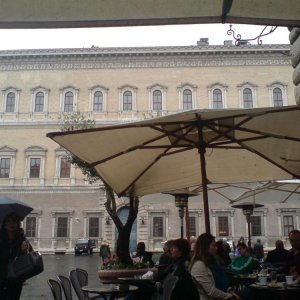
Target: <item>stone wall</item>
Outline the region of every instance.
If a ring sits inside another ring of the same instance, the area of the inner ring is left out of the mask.
[[[293,76],[293,81],[296,87],[295,88],[295,99],[297,104],[300,104],[300,28],[295,27],[291,29],[289,37],[291,45],[291,53],[292,57],[291,62],[294,69]]]

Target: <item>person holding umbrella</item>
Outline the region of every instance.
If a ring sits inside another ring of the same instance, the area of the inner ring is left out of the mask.
[[[21,294],[23,282],[11,281],[6,279],[7,275],[9,262],[13,261],[16,257],[20,255],[29,251],[32,251],[32,247],[26,239],[23,229],[21,227],[21,220],[19,216],[15,213],[11,213],[5,217],[2,223],[0,231],[0,300],[18,300]]]

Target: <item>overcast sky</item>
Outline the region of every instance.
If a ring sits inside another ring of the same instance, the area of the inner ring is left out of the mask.
[[[209,38],[210,45],[219,45],[223,44],[224,40],[231,40],[232,36],[226,35],[230,24],[198,24],[196,25],[179,25],[157,26],[130,27],[100,28],[62,29],[25,29],[21,30],[9,29],[8,30],[0,29],[0,50],[19,49],[54,48],[76,48],[96,46],[103,47],[121,47],[144,46],[172,46],[195,45],[200,38]],[[289,32],[286,27],[279,27],[270,35],[262,38],[263,44],[289,44],[288,36]],[[235,34],[241,34],[243,38],[253,38],[258,35],[263,30],[264,26],[258,26],[234,24],[233,27]],[[252,44],[258,43],[253,40]]]

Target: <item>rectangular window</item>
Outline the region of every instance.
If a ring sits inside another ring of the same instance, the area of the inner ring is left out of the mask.
[[[68,237],[68,217],[57,217],[57,232],[56,236],[59,238],[60,237]]]
[[[89,220],[89,237],[99,237],[99,218],[97,217],[90,217]]]
[[[26,236],[29,237],[33,238],[36,237],[36,217],[27,217],[26,220]]]
[[[39,158],[31,158],[30,161],[30,172],[29,177],[32,178],[39,178],[40,174],[40,167],[41,159]]]
[[[154,217],[153,218],[153,237],[157,237],[162,238],[164,237],[164,230],[163,226],[164,222],[164,218],[161,216],[156,216]]]
[[[283,230],[284,236],[288,236],[290,231],[294,230],[294,219],[292,215],[286,215],[284,216],[283,217]]]
[[[251,218],[251,230],[252,236],[260,236],[262,235],[262,231],[261,216],[253,216],[249,217]]]
[[[0,178],[9,178],[10,168],[10,160],[12,159],[8,158],[1,158],[0,161]]]
[[[67,159],[69,158],[61,158],[60,171],[60,178],[70,178],[70,174],[71,164],[69,160]]]
[[[229,236],[229,225],[228,216],[218,216],[218,235],[221,236]]]
[[[195,216],[191,216],[189,217],[190,225],[190,236],[195,236],[196,238],[197,234],[196,219],[196,217]]]

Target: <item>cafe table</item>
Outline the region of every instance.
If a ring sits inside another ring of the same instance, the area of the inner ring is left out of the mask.
[[[262,285],[258,283],[254,283],[249,286],[251,290],[253,297],[253,299],[258,300],[300,300],[300,284],[294,284],[288,285],[284,282],[277,282],[276,285],[271,286],[271,283],[267,283],[266,285]]]
[[[138,291],[139,287],[135,286],[136,285],[122,284],[101,284],[97,285],[90,285],[81,287],[82,291],[87,292],[93,294],[97,294],[104,298],[106,300],[114,300],[121,296],[125,296],[131,293]]]
[[[138,297],[144,300],[148,300],[152,299],[152,296],[155,291],[155,280],[152,279],[154,278],[144,278],[141,276],[137,276],[133,277],[120,277],[119,276],[118,281],[121,282],[137,286],[138,288],[139,286],[139,291],[137,291],[137,293]]]

